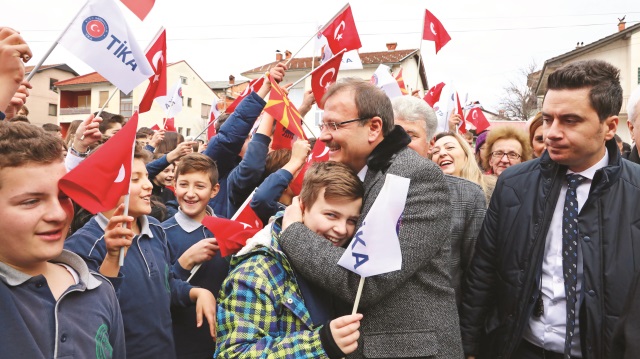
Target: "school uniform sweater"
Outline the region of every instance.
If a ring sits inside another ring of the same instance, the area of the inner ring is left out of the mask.
[[[141,233],[135,236],[126,256],[118,278],[109,278],[116,288],[125,328],[127,358],[175,358],[174,344],[171,326],[170,305],[185,306],[193,305],[189,297],[189,292],[192,286],[176,277],[171,268],[170,256],[166,237],[158,221],[151,217],[142,216],[138,218]],[[91,219],[88,223],[66,240],[65,247],[81,256],[92,270],[98,271],[106,253],[104,230],[108,221],[101,213]]]
[[[0,261],[0,353],[2,358],[88,358],[95,357],[100,353],[102,358],[125,358],[125,339],[121,313],[114,290],[110,283],[101,275],[90,271],[80,257],[68,251],[63,251],[57,258],[51,261],[69,267],[75,274],[76,284],[72,285],[56,300],[53,296],[44,275],[30,276]]]
[[[203,324],[200,328],[196,328],[196,312],[194,307],[182,308],[173,306],[171,312],[177,357],[183,359],[212,357],[215,350],[215,340],[211,337],[207,320],[203,317]],[[188,279],[191,273],[180,266],[178,258],[188,249],[202,239],[214,237],[213,233],[200,223],[189,217],[179,209],[175,216],[162,223],[161,225],[167,236],[174,272],[182,279]],[[229,264],[218,252],[211,260],[204,262],[190,281],[192,285],[208,289],[217,299],[222,283],[228,274]],[[209,206],[208,213],[214,213]]]

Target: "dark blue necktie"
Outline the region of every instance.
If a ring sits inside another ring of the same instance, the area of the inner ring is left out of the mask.
[[[577,268],[578,260],[578,204],[576,192],[577,187],[587,178],[577,174],[567,174],[568,188],[566,194],[563,213],[562,232],[562,249],[563,267],[564,283],[566,298],[566,331],[564,357],[570,359],[571,355],[571,344],[574,332],[576,312],[575,311],[577,279],[578,272]]]

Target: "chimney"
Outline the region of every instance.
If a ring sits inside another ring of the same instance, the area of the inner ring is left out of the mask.
[[[392,51],[396,49],[397,45],[397,42],[392,42],[394,43],[386,43],[386,48],[387,46],[388,51]]]
[[[285,57],[286,59],[290,59],[292,55],[292,53],[288,50],[286,50],[285,53]]]
[[[229,75],[229,85],[234,85],[235,83],[235,77],[233,75]]]
[[[283,59],[283,54],[278,50],[276,50],[276,61],[282,61]]]
[[[625,30],[626,24],[626,22],[622,21],[621,20],[618,24],[618,29],[620,33],[622,31]]]

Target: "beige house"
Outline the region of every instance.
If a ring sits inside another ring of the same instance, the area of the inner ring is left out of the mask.
[[[626,105],[630,94],[640,83],[640,23],[627,28],[624,22],[619,22],[618,31],[613,34],[589,44],[578,43],[574,50],[547,60],[539,74],[534,74],[538,79],[534,89],[540,107],[545,93],[548,76],[560,67],[568,63],[576,61],[594,59],[606,61],[620,69],[620,78],[623,91],[623,103],[617,132],[624,141],[630,142],[630,136],[627,125]]]
[[[32,87],[26,105],[29,110],[28,118],[33,125],[41,126],[46,123],[58,123],[57,112],[59,91],[54,85],[55,83],[78,76],[78,73],[66,64],[55,64],[51,65],[42,65],[30,81]],[[25,68],[26,75],[30,74],[35,66],[29,66]]]
[[[89,114],[99,111],[112,94],[117,91],[105,108],[106,111],[123,115],[127,120],[136,111],[148,85],[148,80],[138,86],[128,95],[123,93],[98,73],[94,72],[89,74],[75,77],[55,84],[59,91],[59,124],[66,130],[70,122],[77,119],[86,119]],[[182,85],[182,94],[183,104],[182,111],[175,116],[175,125],[179,133],[185,136],[195,136],[203,130],[208,120],[211,104],[218,99],[206,83],[191,67],[185,60],[167,65],[167,92],[179,81]],[[151,127],[156,124],[161,127],[165,116],[164,110],[155,100],[150,111],[140,115],[139,120],[139,127]]]
[[[397,43],[387,43],[387,51],[359,53],[363,65],[363,69],[355,69],[349,70],[343,69],[339,70],[338,79],[346,77],[355,77],[369,80],[381,63],[390,67],[394,76],[402,69],[404,82],[409,92],[416,89],[423,91],[428,87],[427,78],[422,59],[418,57],[419,49],[396,50]],[[303,58],[293,58],[289,64],[283,83],[294,83],[312,71],[312,60],[314,69],[320,65],[320,57],[305,57]],[[242,75],[251,79],[258,78],[278,63],[291,57],[291,52],[286,51],[284,56],[278,52],[275,61],[255,68],[242,73]],[[305,90],[311,89],[311,77],[308,77],[289,91],[289,97],[295,105],[301,104]],[[311,111],[305,116],[304,121],[313,131],[314,136],[318,135],[317,125],[321,119],[322,110],[317,109]],[[310,133],[309,128],[305,127],[305,132]]]

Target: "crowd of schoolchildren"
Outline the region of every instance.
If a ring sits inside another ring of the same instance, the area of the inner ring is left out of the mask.
[[[122,116],[105,113],[77,123],[64,141],[57,128],[46,131],[23,121],[0,121],[0,196],[2,202],[0,232],[0,316],[4,325],[0,333],[0,358],[93,358],[197,358],[255,356],[262,351],[270,356],[342,357],[355,349],[361,314],[338,316],[309,285],[298,279],[277,244],[283,207],[290,204],[295,195],[288,185],[303,165],[310,148],[308,141],[298,140],[291,150],[269,151],[275,119],[264,113],[255,133],[250,133],[262,111],[269,88],[268,82],[260,91],[250,94],[231,115],[219,118],[216,124],[217,135],[206,144],[186,141],[177,133],[139,129],[132,165],[129,197],[122,196],[116,207],[93,216],[59,190],[57,181],[88,157],[125,125]],[[351,169],[339,163],[322,163],[309,169],[300,195],[307,227],[323,235],[339,220],[347,230],[335,245],[344,244],[353,234],[362,202],[363,186]],[[266,226],[235,257],[222,258],[215,235],[201,223],[205,216],[231,217],[257,187],[251,206]],[[21,108],[28,92],[28,82],[9,81],[11,90],[1,108]],[[284,77],[284,65],[270,71],[276,82]],[[2,68],[2,72],[24,74],[23,67]],[[0,38],[20,36],[9,29],[1,29]],[[118,263],[121,249],[125,252],[123,266]],[[8,50],[24,52],[28,47]],[[216,334],[216,305],[219,315]],[[128,213],[124,214],[126,197]]]

